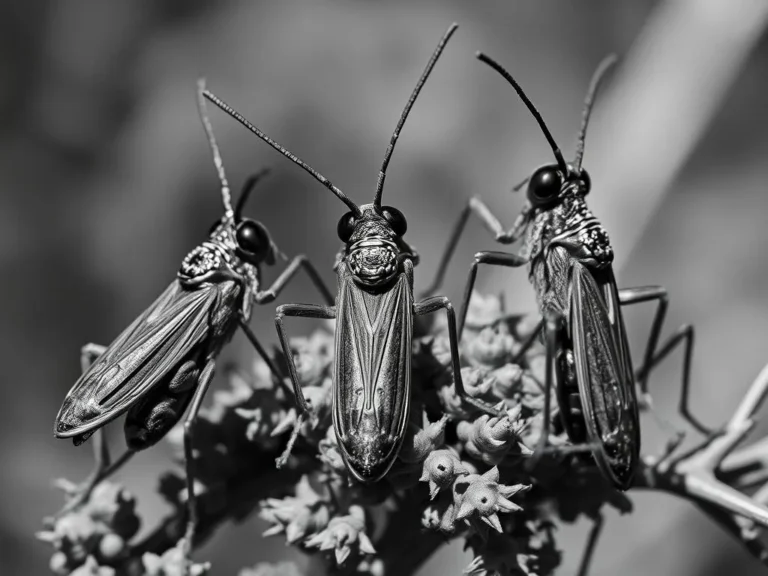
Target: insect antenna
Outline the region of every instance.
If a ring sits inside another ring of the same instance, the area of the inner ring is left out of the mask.
[[[248,198],[259,182],[270,173],[270,168],[265,168],[250,176],[243,185],[243,188],[234,211],[234,221],[238,223],[241,219],[243,209]]]
[[[577,173],[581,171],[582,162],[584,153],[586,133],[591,113],[596,96],[601,84],[609,70],[614,66],[617,61],[617,55],[611,54],[601,61],[592,77],[585,101],[582,116],[582,121],[577,142],[576,156],[574,162],[574,166]]]
[[[482,52],[477,52],[476,57],[481,61],[485,63],[495,70],[511,84],[520,98],[528,108],[538,123],[552,149],[559,167],[563,174],[567,175],[569,171],[561,151],[539,112],[524,92],[521,87],[508,71],[503,68],[500,64]]]
[[[204,96],[206,89],[206,82],[204,78],[199,78],[197,84],[197,88],[198,112],[207,136],[213,159],[221,184],[221,193],[226,219],[232,221],[235,215],[232,206],[231,197],[231,193],[220,152],[214,135],[212,125],[210,121]]]
[[[392,135],[384,157],[378,178],[377,186],[374,201],[374,207],[378,210],[381,206],[384,181],[386,177],[386,171],[401,130],[418,96],[447,43],[458,27],[458,23],[453,23],[445,33],[438,44],[411,95],[403,111],[396,127]]]
[[[334,185],[325,177],[291,152],[272,139],[249,121],[227,103],[206,89],[203,92],[203,96],[212,102],[218,107],[239,122],[254,134],[273,148],[306,171],[338,197],[341,201],[345,203],[356,216],[362,216],[360,208],[338,188]]]

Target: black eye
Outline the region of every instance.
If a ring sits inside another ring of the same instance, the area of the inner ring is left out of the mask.
[[[403,214],[395,208],[390,206],[384,206],[382,210],[382,215],[390,225],[394,233],[399,236],[403,236],[407,230],[407,222]]]
[[[544,166],[536,171],[529,180],[527,195],[530,202],[537,207],[545,206],[554,203],[557,199],[562,186],[562,176],[559,170],[553,166]]]
[[[337,232],[338,236],[342,242],[348,242],[354,231],[356,220],[354,213],[351,211],[343,215],[340,219],[337,226]]]
[[[591,189],[591,178],[586,170],[582,169],[579,178],[582,192],[586,195]]]
[[[251,262],[260,262],[266,259],[271,246],[269,234],[264,226],[259,223],[252,220],[245,219],[240,222],[237,227],[235,237],[238,248],[238,254],[245,259]]]

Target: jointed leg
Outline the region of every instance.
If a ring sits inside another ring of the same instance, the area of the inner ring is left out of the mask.
[[[191,402],[191,407],[183,425],[184,433],[184,448],[186,472],[187,500],[188,515],[184,541],[184,554],[187,561],[192,548],[194,534],[198,518],[198,513],[194,489],[195,485],[195,464],[193,446],[193,427],[206,393],[214,376],[215,362],[212,358],[205,366],[200,375],[194,395]]]
[[[622,306],[626,306],[651,301],[657,301],[657,306],[652,323],[640,370],[636,374],[636,381],[640,388],[646,402],[650,405],[647,380],[649,371],[647,368],[650,364],[655,353],[668,306],[668,295],[666,289],[660,286],[644,286],[646,287],[627,288],[619,290],[619,300]]]
[[[658,302],[645,353],[643,363],[636,373],[636,379],[648,404],[649,399],[647,380],[650,373],[662,360],[680,344],[684,344],[683,371],[679,410],[684,419],[703,434],[711,434],[712,430],[700,422],[689,409],[690,377],[691,362],[694,340],[694,328],[690,325],[683,325],[657,350],[658,342],[668,306],[668,298],[666,290],[658,285],[638,288],[623,289],[619,291],[619,298],[622,305],[629,305],[654,300]]]
[[[496,241],[503,244],[511,244],[519,238],[524,228],[529,210],[524,208],[510,229],[505,231],[500,221],[478,197],[472,197],[462,211],[452,231],[445,251],[438,266],[435,277],[430,285],[421,293],[422,298],[433,295],[443,283],[446,271],[465,226],[469,218],[470,214],[474,213],[481,221],[489,232],[493,235]]]
[[[303,393],[296,369],[293,356],[283,322],[283,317],[300,317],[320,319],[332,319],[336,317],[336,307],[306,304],[288,304],[277,307],[275,321],[280,343],[286,359],[293,388],[294,396],[300,412],[296,422],[290,439],[285,451],[275,462],[279,469],[286,463],[302,425],[310,415],[310,407]]]
[[[256,303],[261,304],[272,302],[280,293],[299,270],[303,268],[328,304],[333,304],[334,298],[326,286],[315,268],[305,255],[296,255],[268,289],[257,293],[254,298]],[[285,384],[281,371],[260,343],[242,316],[239,321],[241,327],[247,337],[258,353],[266,363],[276,380],[286,393],[291,389]]]
[[[268,354],[246,322],[241,317],[239,320],[240,326],[243,331],[257,352],[266,363],[276,381],[279,385],[289,397],[292,389],[285,383],[281,371],[272,357]]]
[[[462,336],[468,310],[469,304],[476,279],[477,269],[480,264],[509,267],[520,267],[527,264],[527,260],[519,255],[501,252],[484,251],[476,253],[468,277],[467,284],[465,288],[462,307],[459,320],[458,329],[459,338]]]
[[[305,255],[296,255],[279,276],[267,290],[259,291],[255,296],[256,303],[261,304],[268,303],[274,301],[286,285],[300,269],[304,269],[312,282],[321,294],[328,305],[333,305],[335,300],[333,295],[326,286],[316,269]]]
[[[135,451],[127,450],[116,460],[112,462],[107,440],[104,435],[102,428],[98,428],[93,435],[93,445],[95,465],[93,470],[86,480],[77,489],[68,502],[56,516],[60,517],[78,507],[88,499],[96,485],[113,474],[127,462],[133,455]],[[105,350],[106,346],[90,343],[81,347],[81,369],[84,374]]]
[[[694,341],[694,328],[690,325],[683,325],[662,345],[647,367],[640,367],[647,372],[652,369],[681,344],[683,345],[683,371],[679,410],[684,419],[690,423],[693,427],[703,434],[710,435],[714,433],[712,429],[700,422],[698,418],[694,416],[690,409],[690,374],[692,353]]]
[[[455,314],[452,305],[448,299],[444,297],[432,297],[420,302],[414,304],[413,311],[414,315],[424,315],[442,309],[446,311],[448,322],[448,330],[455,389],[459,397],[464,401],[487,413],[497,416],[503,416],[505,411],[498,409],[486,402],[468,395],[463,385],[459,355],[458,344],[458,340]]]

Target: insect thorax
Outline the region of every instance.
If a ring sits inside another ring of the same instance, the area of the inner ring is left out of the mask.
[[[193,287],[207,281],[215,282],[227,278],[237,280],[243,284],[246,292],[245,298],[249,299],[253,293],[257,292],[259,287],[259,278],[258,269],[253,265],[242,261],[236,254],[236,246],[229,232],[220,228],[211,235],[209,240],[196,247],[185,256],[178,272],[178,276],[183,285]]]
[[[529,227],[523,253],[531,262],[544,255],[549,250],[558,245],[562,246],[575,258],[588,267],[601,269],[611,264],[614,256],[609,237],[603,226],[591,212],[582,196],[572,197],[550,209],[538,211]]]

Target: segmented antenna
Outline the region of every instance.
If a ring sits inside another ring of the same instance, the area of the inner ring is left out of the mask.
[[[199,78],[197,84],[197,88],[198,112],[206,133],[216,169],[221,183],[221,193],[226,219],[233,221],[234,215],[231,199],[231,193],[219,149],[216,141],[208,114],[207,107],[204,96],[206,89],[206,82],[204,78]]]
[[[520,98],[528,108],[538,123],[552,149],[559,167],[564,176],[569,173],[568,168],[560,149],[557,144],[539,112],[510,73],[494,60],[482,52],[477,52],[476,57],[481,61],[485,63],[495,70],[511,84]]]
[[[386,177],[386,171],[401,130],[417,98],[425,83],[447,43],[458,27],[458,23],[453,23],[444,34],[437,46],[410,97],[403,111],[396,127],[393,133],[382,164],[378,178],[377,186],[374,201],[374,206],[377,210],[381,207],[381,203],[384,181]]]
[[[616,63],[618,59],[615,54],[611,54],[602,60],[598,66],[592,77],[585,101],[582,116],[582,121],[578,138],[574,166],[577,173],[581,171],[583,157],[585,146],[585,137],[593,105],[598,91],[607,73]]]
[[[354,214],[358,217],[362,215],[360,208],[339,189],[335,186],[325,177],[292,153],[273,140],[258,128],[250,122],[228,104],[206,89],[203,93],[204,97],[211,101],[218,107],[239,122],[254,134],[273,148],[306,171],[338,197],[343,202],[347,205]]]
[[[251,193],[260,181],[270,173],[270,168],[265,168],[252,175],[246,180],[234,211],[234,221],[238,223],[241,219],[242,211]]]

